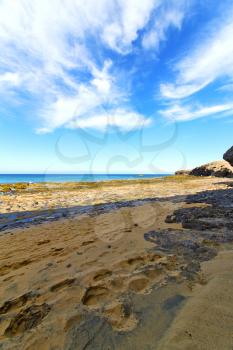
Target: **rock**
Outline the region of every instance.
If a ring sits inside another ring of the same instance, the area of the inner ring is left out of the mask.
[[[223,160],[224,161],[217,161],[209,163],[193,169],[190,173],[190,175],[197,176],[211,176],[222,177],[226,177],[230,178],[233,177],[233,168],[228,162]]]
[[[176,171],[175,174],[176,175],[189,175],[190,174],[190,170],[178,170],[180,171]]]
[[[233,166],[233,145],[229,150],[224,153],[223,158],[224,160],[228,162]]]

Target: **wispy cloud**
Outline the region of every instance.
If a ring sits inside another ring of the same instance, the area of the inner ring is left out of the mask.
[[[131,48],[132,42],[137,39],[139,30],[143,29],[147,24],[149,20],[153,10],[159,6],[162,0],[143,0],[145,1],[137,0],[119,0],[115,3],[117,4],[115,9],[116,13],[115,18],[104,26],[102,36],[103,40],[113,49],[121,53],[127,53]]]
[[[213,20],[204,27],[200,28],[193,43],[189,44],[189,49],[172,67],[173,71],[171,75],[174,79],[160,85],[160,95],[168,106],[161,110],[160,114],[167,119],[178,121],[186,121],[213,116],[220,116],[218,117],[233,115],[233,103],[229,101],[227,96],[223,96],[218,94],[227,90],[232,92],[233,72],[233,6],[227,2],[225,8],[224,14],[220,14],[217,19]],[[204,89],[212,83],[216,83],[213,94],[218,98],[218,104],[212,105],[208,105],[208,100],[205,103],[197,102],[203,95],[196,96],[196,93]]]
[[[173,121],[185,121],[197,119],[209,116],[219,115],[220,116],[225,114],[229,115],[229,112],[232,116],[233,114],[233,105],[232,103],[230,104],[224,104],[208,106],[197,106],[176,104],[164,110],[160,110],[160,114],[167,119]]]
[[[142,128],[149,125],[151,122],[151,118],[146,118],[142,115],[134,111],[125,109],[120,109],[116,109],[107,111],[99,112],[97,114],[89,115],[88,117],[84,117],[78,118],[73,121],[69,123],[68,127],[75,128],[79,127],[82,128],[93,128],[98,129],[105,132],[108,127],[115,127],[122,131],[127,131],[125,132],[131,131],[135,129]]]
[[[176,7],[174,0],[163,1],[159,0],[98,0],[93,5],[93,0],[69,0],[65,2],[61,0],[15,0],[13,5],[9,0],[1,0],[0,5],[0,93],[14,91],[13,98],[20,98],[21,93],[26,93],[30,101],[39,101],[38,110],[34,113],[41,119],[39,130],[50,131],[63,126],[81,127],[83,125],[93,127],[98,127],[96,109],[100,108],[109,110],[111,117],[106,119],[110,125],[124,126],[123,111],[125,111],[125,124],[130,125],[132,119],[145,121],[146,117],[139,115],[130,104],[129,93],[126,88],[122,88],[117,68],[118,55],[123,56],[128,54],[134,50],[134,42],[138,39],[143,40],[144,47],[158,48],[161,41],[165,39],[166,31],[170,25],[177,27],[181,25],[183,14],[178,4]],[[170,2],[172,6],[172,11],[165,17],[165,8]],[[108,50],[113,51],[117,61],[105,54]],[[141,38],[140,33],[144,29],[148,37]],[[120,122],[111,122],[119,117]],[[98,118],[102,121],[103,114]],[[147,27],[153,28],[148,32]],[[83,118],[87,118],[86,124]],[[11,16],[9,21],[9,12]]]
[[[149,49],[153,48],[158,52],[161,42],[166,40],[166,34],[167,30],[171,27],[178,29],[180,29],[184,18],[186,13],[187,5],[187,0],[181,0],[178,2],[172,1],[167,1],[165,0],[162,7],[160,7],[154,17],[153,22],[151,27],[145,34],[142,41],[142,44],[145,49]]]
[[[193,94],[199,91],[218,79],[224,77],[232,81],[233,79],[233,8],[228,9],[228,14],[223,18],[220,16],[218,23],[211,23],[210,27],[204,30],[204,33],[200,33],[197,41],[187,54],[173,67],[176,74],[175,82],[163,84],[161,86],[161,93],[165,98],[174,99],[184,98]]]

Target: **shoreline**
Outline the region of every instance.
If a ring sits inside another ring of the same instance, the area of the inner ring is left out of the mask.
[[[171,173],[167,174],[126,174],[111,174],[107,175],[103,174],[96,174],[90,175],[86,174],[80,175],[82,174],[52,174],[48,176],[44,176],[43,174],[0,174],[0,180],[1,182],[1,177],[23,177],[21,178],[28,177],[28,180],[24,179],[23,181],[13,181],[7,182],[5,181],[0,183],[0,186],[8,185],[23,184],[54,184],[52,183],[60,184],[71,183],[75,184],[80,183],[95,183],[117,181],[125,181],[146,180],[150,180],[159,179],[163,177],[173,176],[174,174]],[[63,181],[56,180],[44,181],[50,177],[51,178],[56,178],[62,180],[59,178],[67,178],[67,180]],[[38,181],[32,180],[34,175],[40,179]],[[80,179],[75,179],[74,180],[75,176],[82,178]],[[85,181],[85,177],[92,180]],[[73,177],[73,181],[68,179]],[[101,178],[97,181],[98,176]],[[41,180],[43,177],[45,180]]]
[[[117,186],[154,183],[163,179],[168,180],[175,178],[183,180],[184,177],[187,181],[193,178],[198,178],[196,177],[190,177],[192,176],[187,177],[172,175],[165,175],[158,177],[143,178],[139,177],[134,179],[117,179],[111,180],[89,181],[70,181],[62,182],[56,181],[46,182],[26,182],[4,183],[0,183],[0,192],[5,193],[29,191],[42,191],[48,189],[48,190],[53,189],[59,190],[59,188],[64,187],[67,189],[74,189],[87,188],[91,189],[97,187],[112,186],[116,185]],[[6,191],[9,190],[9,192]]]

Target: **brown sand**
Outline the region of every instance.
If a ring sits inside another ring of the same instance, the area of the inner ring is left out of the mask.
[[[0,335],[1,349],[19,349],[32,350],[66,349],[67,335],[72,327],[79,324],[90,314],[106,319],[115,332],[129,332],[138,329],[140,322],[140,316],[134,313],[123,297],[129,292],[146,298],[153,289],[165,285],[170,276],[179,282],[181,268],[174,255],[167,255],[150,249],[152,244],[144,239],[145,232],[168,228],[180,228],[180,224],[167,224],[164,219],[177,209],[188,205],[182,201],[177,203],[166,198],[156,202],[150,201],[135,207],[126,207],[94,216],[84,214],[76,217],[13,230],[7,230],[7,234],[0,236],[1,249],[0,266]],[[161,349],[220,349],[214,340],[218,335],[216,328],[220,322],[218,309],[221,304],[221,321],[226,326],[231,316],[229,306],[232,301],[228,288],[232,287],[233,279],[229,268],[223,276],[220,266],[224,263],[232,267],[233,255],[222,255],[212,262],[204,264],[204,271],[208,277],[208,284],[192,292],[194,296],[179,313],[176,321],[163,339]],[[50,192],[49,199],[54,207],[58,205],[71,206],[75,204],[106,203],[113,200],[122,200],[150,198],[158,198],[189,194],[208,189],[226,188],[222,178],[189,180],[178,183],[173,181],[161,184],[156,183],[107,187],[100,192],[97,188],[92,194],[75,191],[67,192]],[[31,210],[33,201],[37,200],[39,209],[43,207],[46,193],[26,193],[3,197],[2,211],[7,212],[7,206],[14,212],[19,202],[19,210]],[[226,327],[226,349],[230,340]],[[223,303],[215,304],[219,297],[225,299]],[[87,348],[79,346],[73,349]]]

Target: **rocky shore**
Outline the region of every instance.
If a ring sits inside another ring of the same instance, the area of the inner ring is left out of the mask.
[[[205,164],[197,167],[191,170],[180,170],[176,171],[175,175],[181,175],[202,176],[207,176],[222,177],[233,178],[233,147],[231,147],[228,151],[224,153],[223,158],[225,160],[220,160],[208,163]]]

